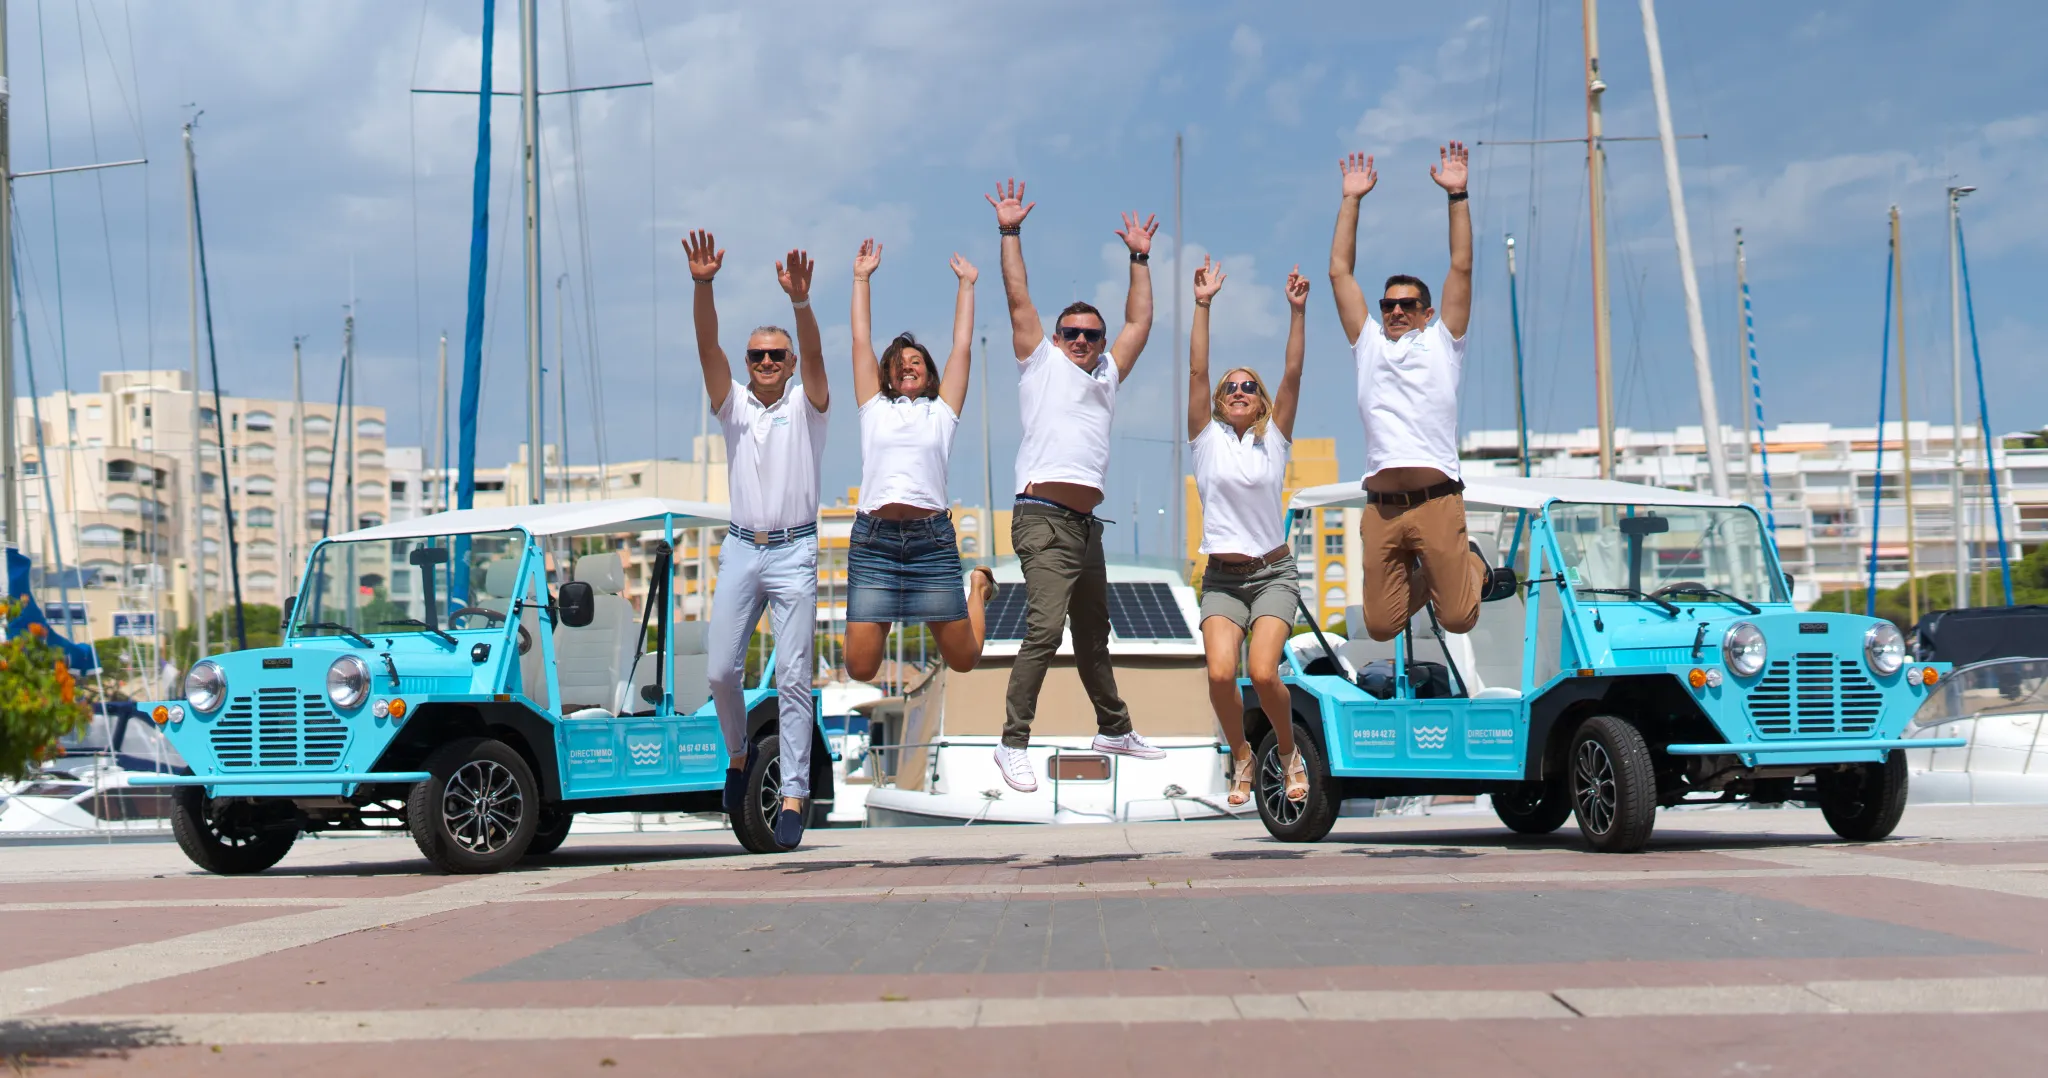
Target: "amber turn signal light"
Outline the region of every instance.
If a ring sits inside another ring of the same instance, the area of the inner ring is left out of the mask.
[[[167,706],[160,704],[151,711],[151,718],[157,725],[162,726],[167,724],[169,720],[169,710]]]
[[[1699,668],[1693,668],[1688,675],[1688,681],[1691,687],[1696,690],[1704,689],[1707,684],[1706,670]]]
[[[407,712],[407,703],[401,698],[393,698],[388,705],[390,718],[394,720],[402,720]]]

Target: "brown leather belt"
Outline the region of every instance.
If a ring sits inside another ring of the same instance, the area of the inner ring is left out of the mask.
[[[1222,561],[1212,556],[1206,564],[1217,571],[1234,575],[1248,575],[1276,564],[1292,556],[1291,548],[1284,544],[1261,556],[1242,562]]]
[[[1462,493],[1464,486],[1461,480],[1451,479],[1422,489],[1407,491],[1366,491],[1366,500],[1369,505],[1389,505],[1403,508],[1416,506],[1437,498]]]

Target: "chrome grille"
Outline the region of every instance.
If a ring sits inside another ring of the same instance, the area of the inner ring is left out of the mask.
[[[223,768],[296,768],[331,769],[339,765],[348,741],[348,730],[321,693],[303,693],[292,687],[259,687],[253,695],[234,695],[213,725],[210,736],[215,757]]]
[[[1882,695],[1859,661],[1825,652],[1807,652],[1771,662],[1748,696],[1746,706],[1748,716],[1760,736],[1777,738],[1861,736],[1870,734],[1882,712]]]

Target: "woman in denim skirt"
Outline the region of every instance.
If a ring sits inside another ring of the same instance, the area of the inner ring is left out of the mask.
[[[859,510],[850,539],[845,659],[848,676],[866,682],[879,672],[891,624],[925,624],[948,667],[962,673],[978,664],[985,635],[984,609],[997,590],[992,569],[977,567],[971,593],[965,586],[947,492],[947,463],[969,384],[976,268],[956,253],[950,263],[959,280],[951,353],[941,374],[928,349],[907,332],[895,337],[878,359],[872,345],[870,278],[881,263],[882,245],[865,239],[854,262],[851,320],[855,398],[860,420],[863,467]]]
[[[1249,635],[1248,673],[1265,713],[1272,719],[1278,757],[1268,764],[1281,776],[1288,799],[1302,801],[1309,791],[1303,762],[1295,747],[1288,693],[1280,680],[1281,652],[1292,630],[1299,593],[1296,563],[1285,537],[1282,497],[1303,368],[1305,309],[1310,283],[1294,268],[1284,289],[1291,313],[1283,373],[1277,392],[1270,393],[1255,371],[1240,366],[1225,372],[1212,393],[1207,381],[1211,303],[1226,278],[1221,265],[1206,258],[1194,277],[1196,304],[1191,338],[1188,428],[1203,519],[1202,553],[1208,558],[1201,584],[1200,614],[1211,702],[1232,751],[1232,781],[1226,804],[1239,808],[1252,800],[1256,759],[1244,733],[1244,706],[1237,679],[1239,651]]]

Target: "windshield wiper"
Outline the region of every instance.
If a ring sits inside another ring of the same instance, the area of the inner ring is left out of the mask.
[[[1692,594],[1710,597],[1720,597],[1741,607],[1748,613],[1754,615],[1762,612],[1760,607],[1742,598],[1721,589],[1700,585],[1677,585],[1662,589],[1668,594]]]
[[[1592,594],[1619,595],[1651,602],[1661,608],[1672,618],[1679,617],[1680,611],[1677,606],[1661,598],[1634,588],[1586,588],[1582,587],[1576,590]]]
[[[379,622],[380,626],[411,626],[421,628],[442,638],[451,646],[459,646],[459,641],[450,634],[420,619],[413,618],[390,620]]]
[[[334,630],[344,634],[364,647],[374,649],[375,645],[373,641],[345,625],[338,623],[322,621],[301,623],[299,629],[325,629]]]

